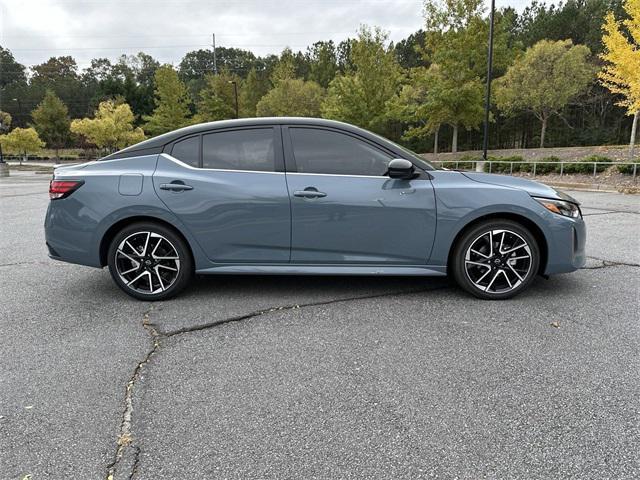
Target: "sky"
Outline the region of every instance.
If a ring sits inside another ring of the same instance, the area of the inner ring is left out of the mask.
[[[390,40],[398,42],[423,26],[422,0],[0,0],[0,45],[11,50],[16,60],[27,66],[42,63],[52,56],[72,55],[81,69],[87,67],[92,58],[105,57],[114,60],[122,54],[133,54],[144,51],[163,63],[177,65],[186,52],[202,48],[211,48],[211,34],[215,33],[217,46],[244,48],[260,55],[278,53],[288,45],[295,51],[304,49],[316,41],[333,39],[335,43],[354,36],[360,24],[380,26],[389,33]],[[522,10],[529,0],[496,0],[497,7],[510,6]]]

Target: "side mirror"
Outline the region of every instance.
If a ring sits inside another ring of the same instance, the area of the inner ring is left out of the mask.
[[[413,164],[409,161],[405,159],[392,159],[388,165],[387,175],[391,178],[402,179],[411,179],[415,177],[415,168]]]

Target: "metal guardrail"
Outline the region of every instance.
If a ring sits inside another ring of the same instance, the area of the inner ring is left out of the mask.
[[[459,164],[473,164],[475,170],[478,164],[482,164],[482,171],[485,171],[484,166],[488,165],[488,173],[493,173],[493,165],[509,164],[509,174],[514,174],[514,165],[519,166],[531,166],[531,172],[535,178],[538,169],[538,165],[550,165],[559,166],[559,172],[544,172],[547,173],[559,173],[561,177],[565,174],[575,173],[577,172],[565,171],[565,165],[578,165],[580,166],[593,165],[592,174],[595,177],[598,173],[604,171],[607,167],[616,166],[632,166],[631,171],[632,178],[635,180],[638,174],[640,162],[620,162],[576,161],[540,161],[532,160],[528,161],[480,160],[467,159],[455,160],[436,160],[428,159],[429,162],[437,164],[455,164],[455,169],[460,169]],[[602,165],[606,168],[599,170],[597,165]],[[495,173],[506,173],[505,169]]]

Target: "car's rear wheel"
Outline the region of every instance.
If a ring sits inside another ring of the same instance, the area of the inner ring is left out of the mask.
[[[484,299],[504,299],[513,297],[528,287],[537,273],[540,260],[539,246],[530,231],[522,225],[511,220],[491,219],[480,223],[464,232],[455,247],[452,257],[452,273],[457,283],[464,289],[477,297]]]
[[[193,264],[189,250],[183,239],[172,230],[162,225],[153,223],[137,223],[126,227],[116,234],[111,242],[108,253],[108,266],[113,279],[124,292],[138,299],[152,301],[167,299],[175,295],[185,288],[192,276]]]

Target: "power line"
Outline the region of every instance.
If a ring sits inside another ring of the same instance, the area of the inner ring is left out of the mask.
[[[3,35],[3,38],[35,38],[40,37],[48,39],[75,38],[103,38],[107,39],[118,38],[167,38],[208,37],[208,34],[196,34],[152,35],[67,35],[56,35],[36,34],[34,35]],[[277,36],[306,35],[335,35],[354,34],[356,31],[334,32],[316,32],[310,31],[308,32],[261,32],[263,35],[271,37]],[[246,37],[247,33],[217,33],[217,37]]]

